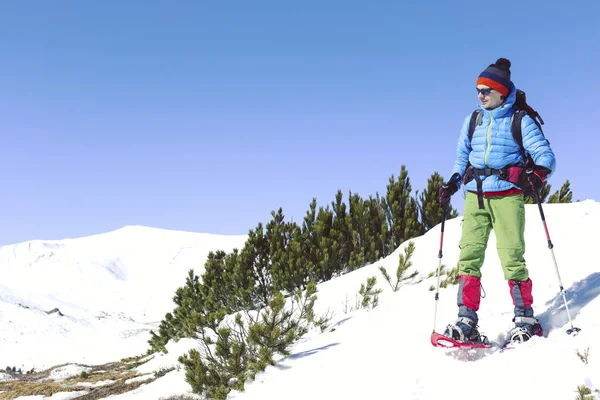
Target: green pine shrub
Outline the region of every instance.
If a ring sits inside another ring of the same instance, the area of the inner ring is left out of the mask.
[[[366,283],[361,284],[359,291],[359,293],[362,298],[360,305],[363,308],[375,308],[379,303],[379,295],[382,291],[382,289],[374,289],[378,279],[374,276],[368,278]]]
[[[305,291],[298,289],[292,297],[287,299],[278,291],[269,302],[268,306],[260,312],[250,312],[238,313],[233,316],[226,314],[223,309],[209,311],[201,317],[205,323],[198,327],[199,348],[190,350],[188,354],[184,355],[179,358],[186,371],[186,381],[192,386],[192,391],[212,399],[225,399],[231,390],[243,391],[245,382],[249,379],[254,379],[257,373],[264,371],[267,366],[275,364],[274,355],[290,356],[291,346],[308,332],[310,327],[328,323],[321,318],[315,318],[314,305],[317,298],[316,283],[310,282]]]
[[[393,283],[391,278],[386,269],[382,266],[378,267],[380,271],[394,292],[398,291],[402,283],[407,280],[412,279],[418,275],[418,271],[414,271],[410,276],[406,276],[406,271],[412,266],[412,262],[410,260],[414,252],[415,248],[414,242],[410,241],[407,246],[404,250],[404,254],[399,255],[399,263],[398,267],[396,271],[395,281]]]

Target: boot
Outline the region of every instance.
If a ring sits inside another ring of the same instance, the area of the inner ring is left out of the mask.
[[[474,276],[464,275],[459,275],[458,279],[459,283],[457,298],[457,304],[459,309],[457,321],[453,324],[448,325],[444,333],[446,336],[458,341],[473,342],[483,342],[482,338],[477,329],[478,318],[477,313],[480,303],[481,287],[480,278]]]
[[[538,321],[534,316],[534,312],[531,306],[533,302],[532,289],[532,281],[528,279],[525,281],[519,281],[509,280],[508,282],[514,306],[514,317],[512,321],[516,324],[509,334],[510,342],[523,342],[527,341],[534,335],[542,335],[542,328]]]
[[[537,318],[531,317],[516,317],[512,320],[515,322],[515,326],[509,334],[511,342],[524,342],[529,340],[532,336],[536,335],[541,336],[542,334],[542,329]]]
[[[445,330],[444,335],[458,341],[465,342],[484,342],[484,340],[477,329],[477,325],[475,321],[469,318],[465,317],[459,317],[454,324],[449,324]]]

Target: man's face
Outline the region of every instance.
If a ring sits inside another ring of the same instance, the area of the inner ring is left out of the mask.
[[[485,109],[490,110],[494,109],[500,106],[503,102],[502,96],[499,92],[484,85],[477,85],[478,93],[478,98],[482,105]]]

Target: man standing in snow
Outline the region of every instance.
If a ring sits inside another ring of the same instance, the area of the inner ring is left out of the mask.
[[[524,259],[525,248],[524,235],[525,220],[523,182],[537,191],[546,184],[546,179],[555,169],[555,156],[548,142],[532,118],[524,114],[521,125],[523,152],[520,145],[514,139],[511,128],[512,118],[515,113],[513,106],[517,98],[517,89],[511,80],[510,61],[501,57],[496,63],[488,66],[477,78],[476,87],[481,110],[475,122],[470,114],[463,123],[457,147],[457,155],[451,179],[441,187],[439,200],[443,208],[447,208],[451,197],[463,182],[467,192],[465,201],[459,261],[458,318],[454,324],[448,325],[445,335],[461,341],[482,341],[477,328],[481,290],[480,277],[489,235],[493,228],[497,241],[497,251],[514,305],[514,327],[510,334],[511,341],[526,341],[534,334],[539,325],[533,310],[532,282]],[[472,121],[476,123],[471,139],[469,129]],[[533,165],[527,165],[528,158]]]

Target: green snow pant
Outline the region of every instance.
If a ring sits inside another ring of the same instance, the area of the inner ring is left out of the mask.
[[[496,237],[497,245],[497,250],[506,280],[526,281],[529,276],[524,259],[525,247],[524,235],[525,221],[524,199],[522,194],[515,194],[506,196],[484,197],[485,209],[479,209],[477,195],[468,191],[465,202],[462,229],[462,235],[459,245],[461,249],[458,262],[459,270],[459,275],[467,275],[481,278],[480,270],[484,262],[485,252],[490,233],[493,228]]]

